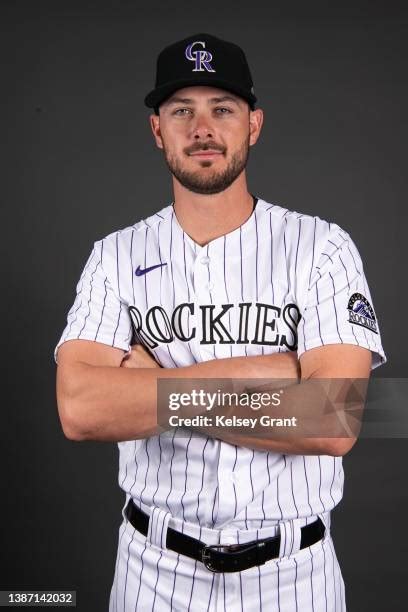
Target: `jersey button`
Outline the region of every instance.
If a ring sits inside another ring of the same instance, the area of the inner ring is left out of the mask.
[[[207,285],[208,290],[210,291],[214,289],[214,283],[210,282]]]
[[[209,256],[205,256],[200,259],[202,260],[200,260],[203,265],[209,265],[210,261],[210,257]]]

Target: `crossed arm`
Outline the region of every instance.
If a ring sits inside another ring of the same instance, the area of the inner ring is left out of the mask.
[[[302,400],[308,390],[307,382],[314,378],[368,379],[371,367],[371,352],[364,348],[352,345],[328,345],[305,351],[298,362],[296,354],[289,352],[266,355],[217,359],[179,368],[161,368],[141,346],[135,345],[126,359],[122,350],[101,343],[84,340],[69,340],[58,349],[57,388],[57,399],[59,414],[64,434],[71,440],[121,441],[148,437],[163,431],[157,424],[157,381],[161,378],[186,379],[190,378],[279,379],[292,379],[294,384],[291,388],[293,402]],[[209,428],[205,433],[239,446],[290,454],[324,454],[339,456],[348,452],[355,442],[356,437],[334,438],[299,437],[285,440],[243,435],[224,428],[213,433]]]

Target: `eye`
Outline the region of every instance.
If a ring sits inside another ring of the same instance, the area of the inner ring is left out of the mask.
[[[218,107],[214,109],[217,114],[231,114],[232,112],[232,110],[226,107]]]
[[[181,116],[186,115],[191,112],[190,109],[184,108],[178,108],[180,109],[176,109],[173,114],[177,116]]]

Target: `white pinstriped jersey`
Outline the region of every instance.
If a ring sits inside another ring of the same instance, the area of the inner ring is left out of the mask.
[[[172,204],[134,225],[113,233],[96,242],[77,285],[77,296],[67,318],[67,324],[54,351],[66,340],[81,338],[100,342],[129,351],[131,343],[138,341],[148,346],[163,367],[174,368],[222,357],[268,354],[296,349],[299,356],[308,349],[325,344],[345,343],[363,346],[372,351],[373,368],[386,361],[368,286],[359,254],[349,235],[337,225],[312,216],[297,213],[259,199],[251,216],[239,228],[200,247],[181,229]],[[307,517],[330,510],[342,499],[343,471],[341,457],[287,455],[239,447],[186,430],[186,436],[164,434],[140,440],[119,442],[119,485],[146,512],[153,504],[168,511],[174,516],[207,527],[260,528],[283,518]],[[139,267],[153,269],[139,277],[134,272]]]

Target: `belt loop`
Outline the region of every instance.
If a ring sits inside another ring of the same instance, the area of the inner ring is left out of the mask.
[[[296,553],[300,550],[301,538],[301,527],[299,519],[293,519],[291,520],[279,522],[280,530],[280,543],[279,558],[291,555]]]
[[[331,513],[330,511],[326,511],[326,512],[318,514],[317,516],[320,518],[325,526],[327,532],[330,532],[331,524]]]
[[[160,548],[166,548],[167,533],[168,525],[171,515],[169,512],[154,506],[150,506],[150,515],[148,528],[147,539],[150,543]]]

